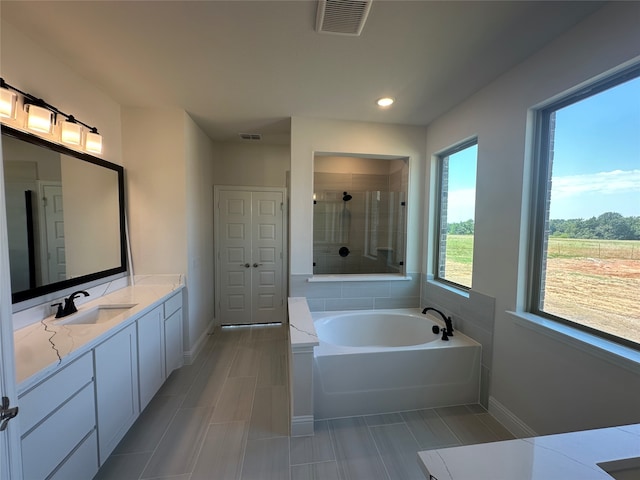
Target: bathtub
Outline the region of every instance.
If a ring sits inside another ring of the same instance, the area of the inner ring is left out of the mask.
[[[458,331],[446,341],[432,331],[432,326],[444,327],[443,321],[430,315],[423,315],[417,309],[395,309],[343,312],[317,312],[312,314],[319,343],[314,349],[314,416],[318,419],[402,411],[479,402],[481,345]]]

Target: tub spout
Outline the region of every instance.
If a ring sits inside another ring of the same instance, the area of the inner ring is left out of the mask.
[[[421,313],[425,314],[429,311],[434,311],[438,313],[443,319],[445,323],[446,329],[442,330],[446,332],[446,336],[453,336],[453,332],[454,330],[452,324],[452,320],[450,316],[446,316],[443,312],[433,307],[425,307]],[[444,332],[442,340],[448,340],[448,338],[445,338],[445,334]]]

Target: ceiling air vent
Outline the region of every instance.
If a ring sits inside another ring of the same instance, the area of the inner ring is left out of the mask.
[[[254,134],[248,133],[239,133],[240,138],[244,140],[261,140],[263,135],[255,133]]]
[[[316,23],[316,31],[320,33],[355,36],[359,36],[363,28],[371,7],[372,0],[319,0],[318,5]]]

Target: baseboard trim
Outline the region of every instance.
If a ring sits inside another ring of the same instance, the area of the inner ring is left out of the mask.
[[[183,352],[183,359],[185,365],[191,365],[200,352],[202,351],[206,343],[209,336],[213,331],[216,325],[212,321],[207,329],[202,333],[193,346],[190,350]]]
[[[494,397],[490,396],[489,399],[489,413],[495,418],[517,438],[524,438],[538,436],[538,434],[525,423],[521,420]]]
[[[292,417],[291,424],[291,437],[300,436],[305,436],[314,435],[314,415],[303,415],[301,416],[296,416]]]

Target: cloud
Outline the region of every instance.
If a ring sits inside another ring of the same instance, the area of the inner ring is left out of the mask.
[[[640,169],[635,169],[626,171],[621,170],[566,176],[554,176],[552,182],[552,200],[557,199],[565,198],[585,193],[600,194],[614,194],[640,192]]]

